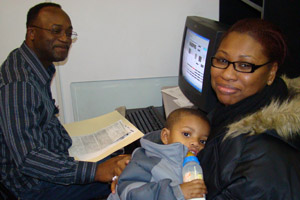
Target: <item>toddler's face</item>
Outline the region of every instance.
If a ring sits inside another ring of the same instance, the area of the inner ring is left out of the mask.
[[[188,147],[189,151],[190,151],[194,152],[196,156],[197,155],[199,151],[203,149],[208,136],[209,135],[210,127],[208,123],[199,117],[194,115],[186,115],[182,117],[181,117],[179,121],[172,126],[171,130],[166,129],[166,128],[162,130],[162,140],[164,144],[169,144],[177,142],[179,142]]]

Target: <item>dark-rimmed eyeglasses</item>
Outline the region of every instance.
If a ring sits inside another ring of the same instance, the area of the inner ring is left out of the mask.
[[[62,28],[62,27],[54,25],[53,26],[51,29],[49,29],[33,25],[29,26],[32,27],[37,28],[39,29],[48,31],[53,35],[56,37],[60,37],[63,36],[64,33],[68,39],[69,38],[73,40],[77,38],[78,34],[75,32],[71,30],[69,32],[68,30],[64,31]]]
[[[246,73],[252,73],[259,68],[272,62],[270,61],[269,61],[265,63],[260,65],[256,65],[252,63],[238,61],[236,62],[231,62],[225,59],[215,57],[211,57],[211,63],[212,67],[218,68],[221,69],[227,69],[231,63],[232,64],[233,64],[234,69],[239,72]]]

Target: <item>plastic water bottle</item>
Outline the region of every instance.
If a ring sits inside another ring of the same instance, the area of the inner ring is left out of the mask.
[[[192,152],[188,152],[184,160],[183,165],[182,176],[183,174],[183,182],[187,182],[191,181],[195,179],[203,179],[203,172],[198,159]],[[200,197],[202,198],[195,198],[189,200],[205,200],[205,197]]]

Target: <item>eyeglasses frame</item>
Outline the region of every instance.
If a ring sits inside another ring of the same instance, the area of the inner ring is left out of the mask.
[[[265,63],[260,65],[256,65],[252,63],[246,62],[237,61],[233,62],[227,60],[227,67],[223,68],[217,67],[213,65],[213,59],[218,59],[217,57],[213,56],[211,58],[211,66],[219,69],[227,69],[230,65],[231,64],[232,64],[234,69],[235,69],[235,71],[243,73],[252,73],[259,68],[272,62],[273,61],[269,61]],[[246,63],[252,66],[251,71],[247,72],[237,70],[236,67],[235,63]],[[224,60],[226,60],[225,58]]]
[[[53,29],[49,29],[41,27],[34,25],[30,25],[30,27],[38,28],[39,29],[49,31],[52,35],[56,35],[58,34],[54,32]],[[76,32],[72,31],[71,33],[71,37],[67,36],[66,32],[63,34],[65,34],[67,38],[69,38],[73,40],[77,38],[78,34]],[[60,38],[62,36],[61,34]]]

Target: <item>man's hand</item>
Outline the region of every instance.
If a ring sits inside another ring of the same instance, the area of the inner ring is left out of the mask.
[[[116,186],[118,182],[118,178],[116,175],[115,178],[113,178],[111,185],[111,192],[114,194],[116,191]]]
[[[119,176],[122,172],[128,163],[129,163],[131,155],[118,155],[120,156],[113,157],[98,165],[96,170],[95,181],[104,182],[110,182],[114,176]]]
[[[181,189],[183,193],[185,199],[197,198],[202,197],[207,193],[207,190],[203,180],[199,179],[196,179],[189,182],[187,182],[180,184]]]

